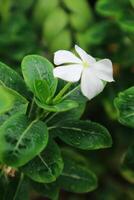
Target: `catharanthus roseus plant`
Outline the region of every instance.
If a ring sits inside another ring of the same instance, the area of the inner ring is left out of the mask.
[[[94,97],[104,89],[105,83],[113,81],[112,66],[111,61],[107,59],[97,61],[85,52],[80,47],[76,46],[76,50],[80,57],[79,58],[67,51],[59,51],[55,53],[54,61],[56,65],[68,64],[54,68],[53,64],[43,57],[36,55],[29,55],[24,58],[21,65],[22,69],[23,78],[15,71],[3,63],[0,63],[0,152],[1,186],[3,193],[1,194],[5,200],[14,199],[29,199],[30,191],[29,187],[40,194],[51,199],[58,199],[59,191],[62,189],[76,193],[83,193],[93,191],[97,186],[97,178],[86,161],[85,158],[75,151],[75,148],[80,150],[94,150],[111,147],[112,143],[111,137],[107,129],[98,123],[87,120],[80,120],[84,110],[86,102],[90,99]],[[66,83],[59,79],[62,79],[70,83]],[[78,82],[81,77],[81,83]],[[11,190],[13,192],[6,192]]]

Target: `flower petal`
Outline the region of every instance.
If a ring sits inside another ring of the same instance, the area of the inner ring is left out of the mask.
[[[94,72],[92,68],[88,68],[84,69],[82,76],[81,83],[81,88],[83,95],[87,97],[90,100],[91,99],[100,93],[104,89],[105,85],[102,80],[101,80],[97,77],[96,77]]]
[[[102,60],[101,60],[97,62],[93,65],[94,70],[95,68],[95,73],[97,77],[108,82],[110,82],[114,81],[113,76],[113,71],[112,62],[108,59],[104,59]]]
[[[62,79],[69,82],[75,82],[79,81],[80,77],[81,77],[82,69],[83,69],[82,65],[77,64],[73,64],[71,65],[61,66],[54,68],[53,73],[55,78],[56,77]]]
[[[54,58],[54,64],[57,65],[65,64],[70,63],[78,63],[76,64],[80,63],[79,64],[83,62],[76,56],[71,52],[66,50],[60,50],[56,52],[55,51]]]
[[[88,54],[82,49],[77,45],[75,45],[75,49],[78,54],[80,57],[84,62],[88,62],[90,64],[96,62],[95,58],[94,58],[90,55]]]

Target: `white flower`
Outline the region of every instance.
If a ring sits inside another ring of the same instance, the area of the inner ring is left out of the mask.
[[[104,59],[97,61],[96,60],[96,59],[89,55],[82,49],[76,45],[75,44],[75,49],[79,57],[75,56],[72,52],[65,50],[60,50],[55,53],[54,57],[54,61],[55,65],[59,65],[59,66],[55,68],[53,72],[55,77],[62,79],[69,82],[76,82],[80,80],[81,77],[81,90],[84,96],[85,96],[89,99],[91,99],[101,92],[102,92],[105,86],[104,81],[109,82],[115,81],[113,79],[113,73],[112,62],[108,59]]]

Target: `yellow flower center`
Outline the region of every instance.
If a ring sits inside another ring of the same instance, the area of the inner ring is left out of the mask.
[[[83,62],[83,66],[84,68],[88,68],[89,67],[89,63],[87,62]]]

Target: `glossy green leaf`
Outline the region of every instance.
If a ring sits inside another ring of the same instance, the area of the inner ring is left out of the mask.
[[[28,94],[26,86],[23,80],[19,74],[15,71],[9,67],[5,64],[1,62],[0,63],[0,81],[2,82],[8,87],[14,90],[15,90],[21,94],[25,96],[29,95]]]
[[[50,118],[48,118],[47,122],[48,126],[60,125],[65,123],[65,121],[76,120],[80,119],[80,118],[82,115],[85,109],[85,105],[84,103],[82,104],[83,103],[79,104],[78,108],[74,108],[70,110],[63,113],[61,111],[61,113],[59,112],[58,114],[58,112],[51,115]]]
[[[0,84],[0,95],[1,93],[0,98],[0,114],[3,114],[8,111],[8,112],[15,107],[17,107],[18,111],[19,110],[18,108],[23,106],[22,111],[23,109],[24,114],[25,113],[27,108],[28,102],[24,97],[18,94],[18,93],[11,89],[6,87],[6,86]]]
[[[47,144],[48,140],[48,133],[46,125],[42,122],[37,120],[35,120],[31,122],[25,115],[21,114],[16,114],[8,119],[0,128],[0,161],[10,166],[17,167],[21,166],[25,164],[30,160],[34,158],[37,155],[44,149]]]
[[[1,93],[0,98],[0,124],[1,126],[4,122],[6,120],[11,116],[14,114],[19,113],[25,114],[27,110],[28,102],[26,99],[15,91],[1,84],[0,85],[0,95]]]
[[[127,126],[129,126],[133,128],[134,128],[134,86],[122,92],[120,92],[117,98],[116,97],[114,102],[118,113],[118,118],[121,123]]]
[[[57,79],[54,78],[53,73],[53,66],[46,58],[36,55],[31,55],[24,57],[24,58],[22,62],[22,70],[24,78],[26,83],[30,89],[30,90],[36,94],[34,86],[36,80],[45,80],[47,83],[49,87],[51,96],[53,96],[55,92],[57,85]]]
[[[76,151],[76,149],[72,148],[71,149],[69,145],[68,147],[62,147],[61,152],[62,150],[62,156],[65,157],[70,160],[70,159],[75,162],[79,165],[89,167],[89,159],[87,159],[83,154],[82,156],[82,152]]]
[[[49,85],[48,85],[46,80],[35,80],[35,87],[34,85],[35,89],[36,96],[41,102],[45,103],[48,98],[49,98],[50,94]]]
[[[70,145],[80,149],[91,150],[104,148],[111,147],[112,143],[112,140],[110,135],[107,129],[101,125],[97,123],[89,121],[83,121],[79,120],[77,121],[68,121],[61,125],[55,125],[49,128],[49,130],[51,133],[55,133],[58,137],[66,143]]]
[[[94,173],[87,168],[79,164],[72,159],[69,159],[69,157],[65,155],[63,156],[64,162],[64,167],[63,171],[61,175],[57,181],[59,186],[63,189],[69,191],[77,193],[82,193],[89,192],[95,189],[96,189],[97,185],[97,179]]]
[[[52,112],[64,112],[72,109],[78,107],[78,105],[76,101],[70,100],[64,100],[58,103],[53,105],[54,104],[50,105],[44,104],[39,101],[36,99],[35,100],[36,104],[41,108],[42,108],[47,111]]]
[[[61,155],[60,150],[55,142],[50,140],[47,146],[43,152],[42,152],[36,157],[20,169],[27,175],[27,176],[37,182],[44,183],[49,183],[55,181],[57,178],[61,173],[63,169],[63,161]]]

